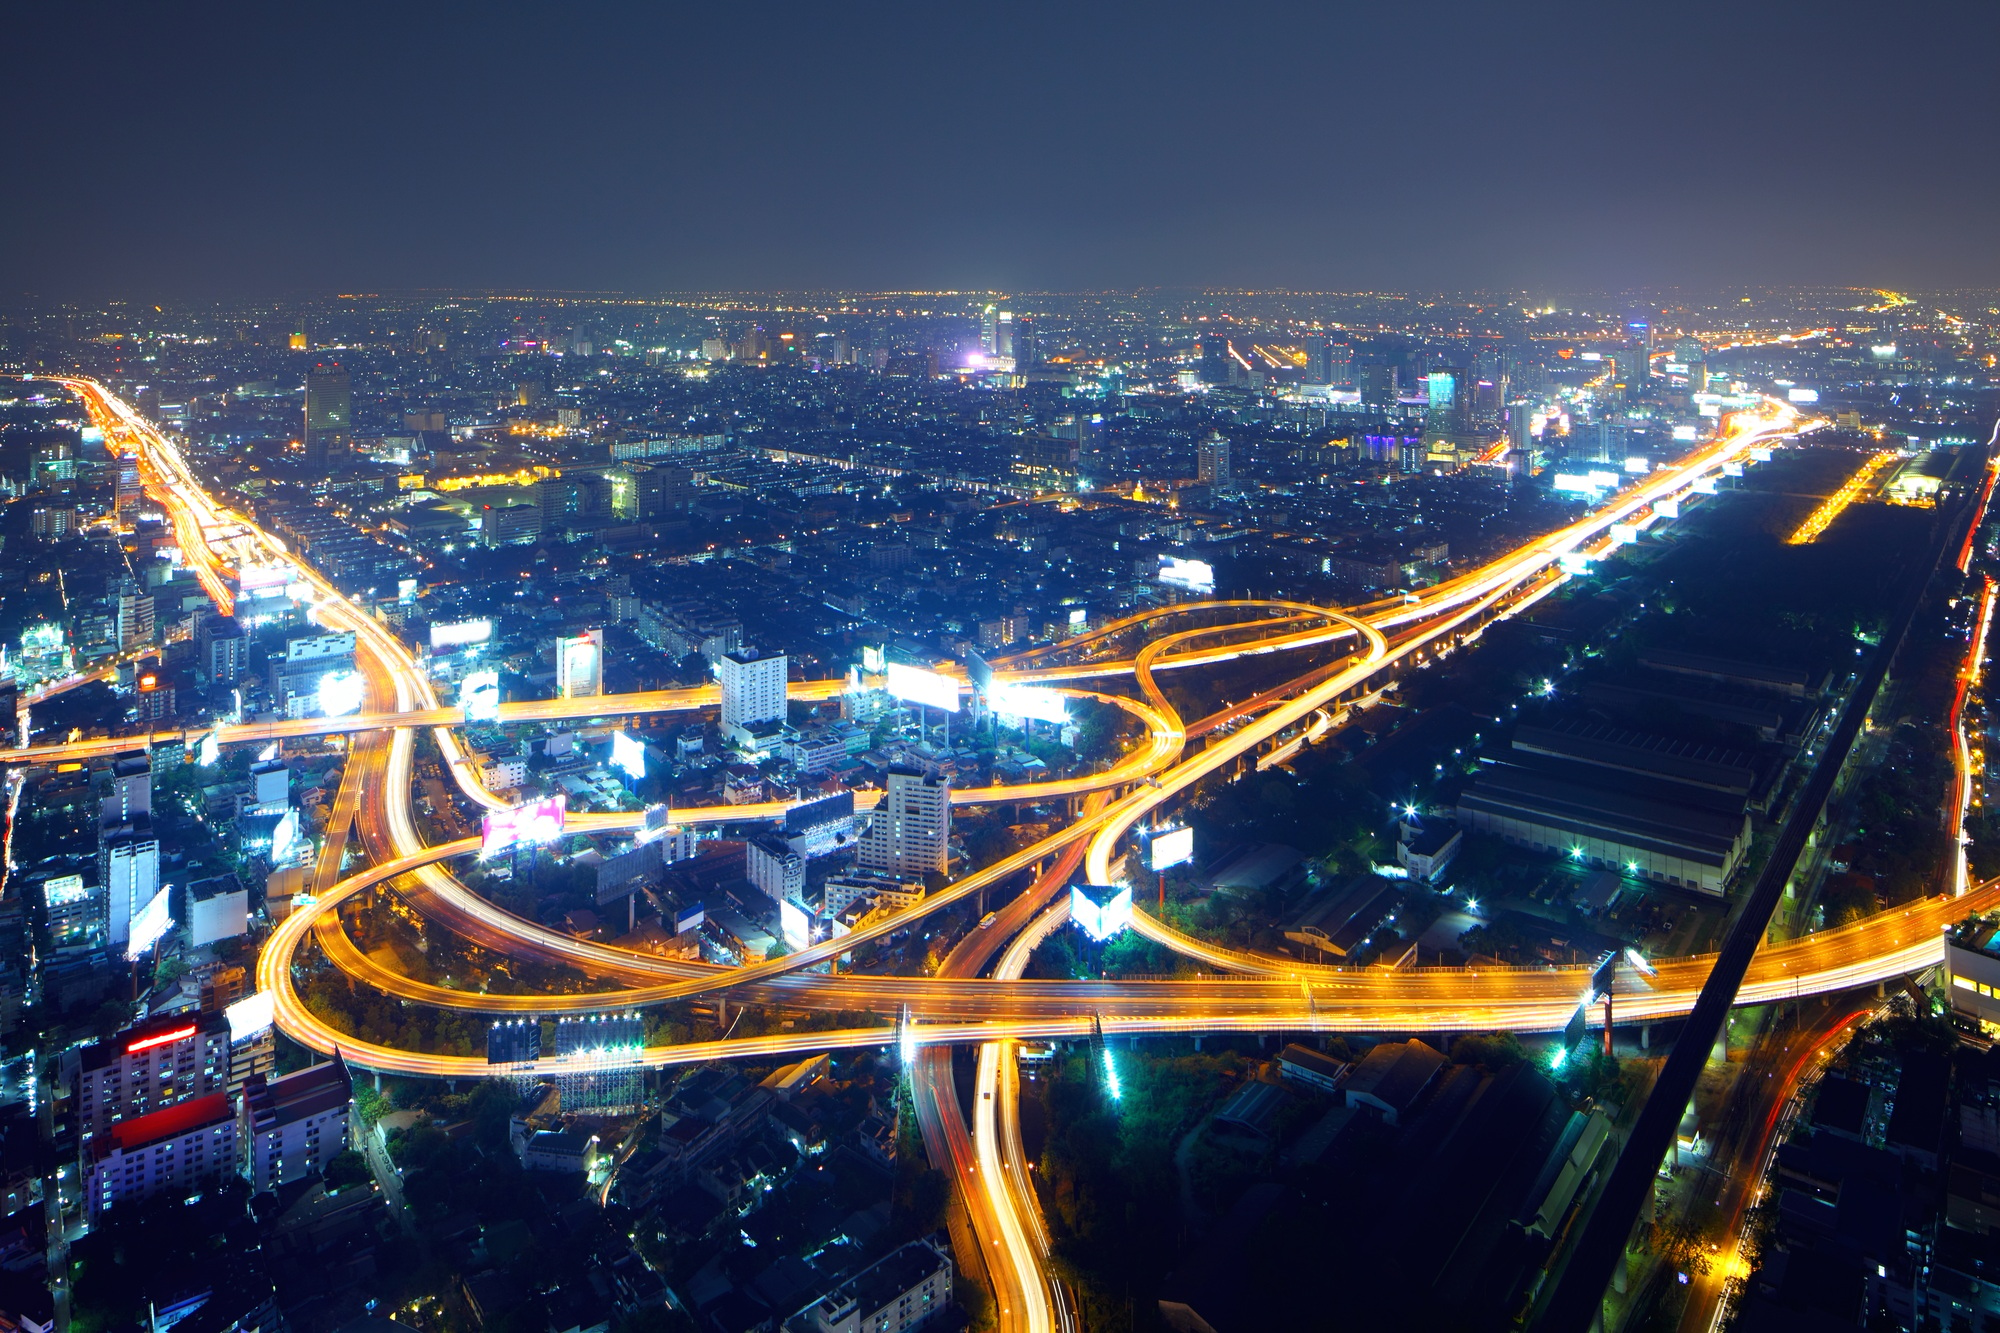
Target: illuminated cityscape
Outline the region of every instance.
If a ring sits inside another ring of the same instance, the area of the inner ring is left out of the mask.
[[[1717,17],[1733,44],[1647,142],[1651,181],[1704,179],[1705,214],[1635,185],[1630,87],[1693,68],[1682,40],[1534,15],[1442,25],[1420,70],[1383,15],[1298,16],[1248,36],[1206,17],[1167,34],[1070,14],[1094,64],[977,14],[861,35],[816,14],[773,36],[728,15],[676,23],[613,5],[596,31],[545,16],[463,28],[414,14],[380,36],[452,67],[405,71],[326,24],[138,18],[102,38],[102,99],[63,102],[83,27],[38,16],[6,59],[31,144],[106,143],[105,173],[71,178],[24,149],[0,272],[0,1167],[0,1333],[1136,1333],[1140,1330],[1955,1330],[2000,1325],[2000,818],[1989,811],[1987,667],[2000,566],[2000,298],[1973,237],[1978,186],[1910,185],[1924,218],[1856,221],[1801,161],[1890,144],[1876,119],[1726,105],[1764,15]],[[1782,30],[1805,68],[1908,49],[1901,33],[1861,19],[1843,35]],[[136,91],[197,151],[189,178],[132,161]],[[1743,131],[1799,141],[1751,209]],[[121,233],[75,203],[131,168]],[[1366,105],[1364,72],[1395,70],[1410,102]],[[1912,95],[1942,125],[1982,118],[1931,88]],[[1558,173],[1519,156],[1572,135]]]

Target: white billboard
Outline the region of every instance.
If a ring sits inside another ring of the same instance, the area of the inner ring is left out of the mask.
[[[635,782],[644,780],[646,773],[645,747],[642,743],[621,731],[613,734],[609,759],[610,767],[623,772]]]
[[[1560,473],[1553,476],[1552,487],[1555,491],[1588,495],[1594,496],[1605,488],[1588,475]]]
[[[1817,390],[1805,388],[1792,388],[1787,391],[1787,398],[1790,403],[1799,404],[1817,404],[1820,396]]]
[[[1133,901],[1131,888],[1127,885],[1101,906],[1083,886],[1072,886],[1071,918],[1092,940],[1103,941],[1129,928],[1132,919]]]
[[[1693,425],[1677,425],[1672,428],[1672,439],[1676,442],[1691,443],[1697,441],[1699,436],[1698,428]]]
[[[490,812],[483,817],[481,859],[489,859],[518,845],[539,845],[557,841],[563,836],[566,812],[565,796],[559,794],[506,810]]]
[[[959,711],[959,690],[956,682],[940,674],[905,664],[892,662],[886,668],[886,690],[898,699],[952,712]]]
[[[1744,465],[1739,462],[1725,462],[1721,469],[1723,477],[1739,478],[1745,475]]]
[[[800,904],[786,897],[779,902],[780,912],[781,935],[787,948],[794,951],[805,949],[811,944],[811,927],[809,915]]]
[[[430,629],[430,646],[434,652],[443,651],[489,642],[493,634],[492,620],[483,618],[442,624],[433,624]]]
[[[1212,593],[1215,588],[1214,568],[1207,562],[1162,554],[1158,576],[1160,582],[1184,587],[1197,592]]]
[[[1681,510],[1680,501],[1676,499],[1663,499],[1655,502],[1653,508],[1658,515],[1664,518],[1679,518]]]
[[[340,717],[359,713],[365,700],[366,680],[359,672],[344,670],[328,672],[319,679],[317,697],[320,714],[325,717]]]
[[[258,991],[225,1007],[225,1014],[230,1030],[232,1043],[244,1041],[272,1027],[274,1020],[274,992]]]
[[[1162,830],[1155,833],[1150,844],[1150,866],[1156,873],[1192,860],[1194,847],[1194,830],[1190,827]]]
[[[274,827],[272,835],[271,860],[275,863],[287,860],[300,843],[300,817],[297,808],[289,808]]]
[[[158,943],[172,927],[170,886],[162,886],[144,906],[131,919],[129,936],[124,956],[129,960],[136,960]]]
[[[1052,688],[1001,683],[996,686],[991,701],[994,711],[1004,716],[1045,721],[1058,724],[1066,723],[1069,719],[1066,697]]]
[[[501,700],[498,671],[490,669],[468,673],[460,684],[460,699],[467,723],[498,720]]]
[[[1633,456],[1627,458],[1624,463],[1624,471],[1629,474],[1642,475],[1649,473],[1652,469],[1652,463],[1649,458],[1642,456]]]
[[[1636,525],[1619,523],[1610,526],[1610,537],[1613,544],[1618,545],[1630,544],[1637,541],[1639,536],[1639,529]]]

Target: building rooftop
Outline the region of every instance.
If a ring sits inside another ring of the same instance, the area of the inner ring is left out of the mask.
[[[118,1122],[92,1144],[92,1152],[100,1158],[115,1150],[132,1151],[232,1120],[233,1114],[227,1093],[215,1093],[172,1105],[157,1111]]]
[[[1412,1106],[1446,1061],[1446,1057],[1419,1040],[1414,1039],[1401,1043],[1382,1043],[1371,1049],[1350,1074],[1342,1090],[1350,1097],[1367,1096],[1402,1111]]]

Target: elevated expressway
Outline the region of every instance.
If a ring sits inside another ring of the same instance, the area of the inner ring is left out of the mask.
[[[1052,782],[955,791],[959,803],[1086,796],[1083,813],[1065,828],[852,935],[780,959],[724,970],[574,940],[499,911],[458,884],[444,863],[476,852],[476,839],[424,847],[407,802],[416,728],[430,726],[461,790],[487,809],[505,804],[480,784],[450,728],[459,721],[393,636],[296,561],[322,625],[356,631],[370,682],[367,717],[218,728],[219,742],[358,732],[336,804],[337,819],[352,817],[372,866],[342,879],[340,850],[331,847],[315,872],[316,903],[280,923],[258,958],[258,989],[272,993],[278,1025],[300,1043],[379,1071],[451,1078],[486,1076],[485,1060],[400,1050],[342,1034],[309,1010],[293,986],[293,957],[307,934],[350,977],[409,1002],[474,1013],[551,1015],[621,1009],[723,991],[782,1005],[900,1014],[903,1026],[784,1033],[644,1049],[636,1063],[655,1068],[726,1058],[787,1058],[838,1047],[980,1043],[973,1134],[968,1138],[935,1056],[919,1060],[920,1109],[934,1157],[952,1165],[965,1219],[1011,1328],[1068,1327],[1068,1308],[1043,1273],[1049,1243],[1020,1150],[1011,1040],[1191,1031],[1553,1029],[1567,1021],[1588,981],[1585,968],[1344,971],[1211,947],[1140,914],[1141,933],[1230,975],[1195,980],[1030,982],[1019,979],[1031,947],[1067,916],[1058,894],[1080,860],[1092,883],[1112,883],[1122,837],[1165,802],[1302,725],[1322,728],[1340,700],[1392,665],[1450,651],[1494,616],[1517,611],[1560,584],[1562,556],[1603,548],[1612,524],[1633,521],[1757,442],[1798,429],[1788,409],[1770,418],[1737,416],[1716,441],[1571,525],[1414,597],[1370,603],[1345,613],[1294,602],[1191,603],[1133,615],[1079,639],[996,663],[1010,681],[1057,685],[1132,673],[1144,699],[1094,695],[1141,717],[1148,739],[1108,771]],[[340,924],[339,907],[392,881],[421,907],[484,945],[565,963],[620,987],[570,995],[492,995],[436,987],[381,968],[355,947]],[[1884,980],[1938,964],[1945,930],[1967,914],[2000,904],[2000,881],[1762,950],[1738,998],[1754,1004]],[[116,443],[141,451],[149,486],[165,500],[205,582],[226,607],[228,563],[290,556],[247,521],[211,505],[162,436],[96,385],[72,381]],[[805,971],[1032,867],[1035,886],[962,942],[940,976],[905,979]],[[1191,726],[1182,724],[1156,683],[1153,672],[1349,640],[1354,651]],[[501,720],[591,720],[714,706],[717,691],[705,688],[508,706]],[[1659,960],[1653,977],[1622,976],[1620,1018],[1637,1022],[1687,1013],[1708,971],[1709,958]],[[1261,619],[1193,627],[1152,640],[1131,660],[1098,657],[1116,635],[1177,616],[1248,611]],[[17,750],[10,760],[67,760],[131,747],[134,737]],[[685,822],[776,817],[785,805],[677,811]],[[630,829],[636,815],[578,815],[580,831]],[[844,681],[794,684],[793,698],[832,698]],[[534,1062],[518,1072],[575,1072],[575,1058]],[[992,979],[978,977],[1003,941],[1010,941]],[[1211,743],[1183,759],[1188,737],[1206,732]]]
[[[329,885],[313,907],[280,924],[259,959],[259,987],[274,992],[281,1026],[298,1041],[386,1071],[464,1077],[485,1062],[373,1047],[333,1030],[307,1011],[291,985],[291,957],[308,932],[354,978],[412,1002],[487,1013],[579,1013],[657,1003],[744,986],[743,994],[786,1005],[911,1014],[927,1042],[1078,1034],[1100,1020],[1107,1032],[1292,1028],[1424,1030],[1458,1027],[1555,1028],[1565,1021],[1584,985],[1565,970],[1346,972],[1215,950],[1141,916],[1142,932],[1241,978],[1146,982],[1046,982],[828,975],[807,970],[1021,873],[1087,838],[1084,868],[1092,882],[1109,883],[1122,836],[1163,803],[1317,714],[1391,664],[1456,643],[1494,613],[1553,587],[1555,562],[1761,441],[1796,429],[1789,412],[1770,419],[1739,416],[1715,443],[1642,482],[1583,519],[1411,599],[1376,602],[1347,614],[1296,602],[1189,603],[1123,619],[1061,649],[1089,650],[1122,631],[1197,612],[1250,610],[1270,619],[1188,629],[1150,641],[1136,659],[1044,665],[1005,661],[1008,680],[1054,682],[1133,672],[1146,699],[1095,695],[1140,715],[1148,738],[1112,770],[1053,782],[965,789],[953,795],[965,803],[1106,794],[1069,826],[949,885],[910,911],[878,919],[857,935],[733,970],[678,962],[580,940],[527,923],[481,900],[444,871],[445,861],[474,852],[476,839],[425,848],[408,809],[415,726],[431,726],[462,790],[489,809],[504,804],[479,784],[450,730],[458,720],[389,631],[295,561],[322,624],[357,632],[376,701],[394,694],[394,711],[364,718],[249,725],[240,738],[355,730],[382,740],[355,747],[347,775],[361,790],[357,824],[374,866]],[[393,974],[366,959],[339,928],[337,908],[364,891],[407,876],[445,917],[484,943],[564,963],[624,985],[581,995],[518,996],[452,991]],[[1321,679],[1287,698],[1247,701],[1258,713],[1183,760],[1186,732],[1152,679],[1152,670],[1357,639],[1364,649],[1312,674]],[[1900,926],[1863,924],[1841,938],[1836,959],[1803,950],[1835,948],[1824,936],[1765,952],[1777,983],[1798,994],[1899,974],[1935,962],[1937,938],[1903,941]],[[148,453],[148,471],[186,528],[224,532],[237,558],[291,559],[282,546],[207,500],[158,433],[95,384],[74,381],[95,413]],[[510,706],[512,718],[601,718],[710,705],[716,692],[700,689]],[[645,1052],[647,1065],[883,1041],[883,1029],[789,1034],[740,1047],[700,1044]],[[1620,1011],[1634,1020],[1684,1011],[1698,985],[1702,960],[1663,963],[1656,991],[1628,998]],[[783,805],[678,810],[682,821],[737,820],[782,814]],[[579,831],[629,829],[637,816],[578,815]],[[10,760],[79,757],[75,744],[14,753]],[[795,686],[804,697],[837,692],[842,681]],[[1924,911],[1962,916],[1978,895]],[[128,738],[84,744],[129,748]]]

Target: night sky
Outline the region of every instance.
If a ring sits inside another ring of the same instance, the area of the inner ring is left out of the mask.
[[[1140,286],[1563,290],[1797,282],[1922,287],[1999,284],[2000,4],[1641,3],[1165,4],[703,4],[373,5],[14,4],[0,32],[0,107],[9,176],[0,196],[0,299],[108,296],[205,299],[474,287],[636,291],[799,288],[1068,290]]]

